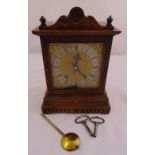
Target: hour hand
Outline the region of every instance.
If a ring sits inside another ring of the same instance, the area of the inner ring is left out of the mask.
[[[74,60],[77,62],[81,60],[81,58],[79,53],[78,51],[77,55],[74,56]]]

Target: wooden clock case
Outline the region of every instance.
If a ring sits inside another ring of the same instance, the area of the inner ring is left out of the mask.
[[[107,19],[107,23],[103,23],[99,24],[94,17],[90,16],[85,16],[83,11],[80,7],[75,7],[70,10],[69,16],[61,16],[55,24],[46,22],[46,19],[42,16],[40,19],[41,25],[32,31],[33,34],[40,36],[44,66],[45,73],[47,86],[47,90],[44,97],[42,107],[42,112],[46,114],[53,113],[101,113],[106,114],[110,112],[109,100],[105,90],[106,79],[107,75],[108,68],[113,36],[122,32],[112,26],[112,20],[111,16]],[[52,70],[50,56],[48,46],[51,43],[103,43],[105,48],[104,53],[102,57],[102,62],[100,74],[99,88],[83,89],[77,88],[61,89],[57,89],[53,87],[52,82]]]

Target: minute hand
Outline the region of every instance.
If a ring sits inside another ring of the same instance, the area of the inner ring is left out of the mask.
[[[87,78],[86,77],[79,69],[77,65],[77,70],[83,78]]]

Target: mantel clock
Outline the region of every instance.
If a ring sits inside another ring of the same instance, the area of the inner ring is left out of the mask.
[[[45,73],[47,86],[47,90],[44,97],[43,101],[42,110],[44,114],[51,113],[61,113],[59,112],[68,113],[109,113],[110,109],[109,100],[107,95],[105,89],[106,80],[109,62],[111,48],[113,36],[118,35],[121,31],[117,29],[112,26],[112,22],[113,20],[111,16],[108,18],[106,23],[98,23],[93,16],[85,16],[83,10],[78,7],[73,7],[70,11],[68,16],[61,16],[55,23],[47,22],[43,15],[40,19],[41,25],[32,31],[33,34],[40,36],[44,66]]]

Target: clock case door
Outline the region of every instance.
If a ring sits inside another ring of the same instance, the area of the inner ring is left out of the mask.
[[[40,36],[41,45],[42,49],[42,53],[47,86],[47,90],[44,97],[42,108],[43,113],[53,113],[57,112],[74,113],[109,113],[110,109],[109,100],[105,90],[105,87],[110,55],[111,48],[112,44],[113,36],[120,33],[120,31],[111,25],[112,20],[109,20],[112,18],[107,18],[107,24],[104,26],[99,25],[93,17],[91,16],[86,17],[82,9],[77,7],[70,10],[69,16],[61,16],[55,24],[46,25],[46,20],[43,16],[40,20],[41,22],[41,26],[32,31],[35,34]],[[104,53],[103,51],[100,70],[100,74],[99,87],[97,88],[71,88],[57,89],[53,87],[52,76],[52,69],[51,58],[48,45],[52,43],[102,43],[104,48]]]

